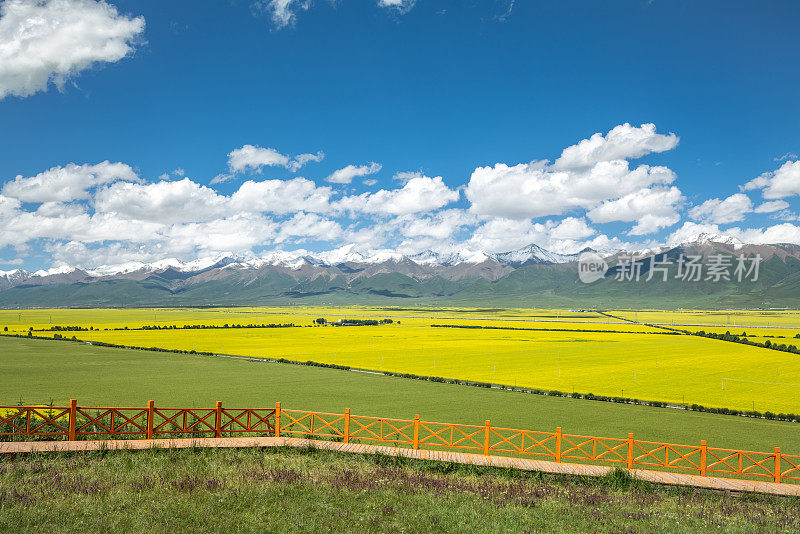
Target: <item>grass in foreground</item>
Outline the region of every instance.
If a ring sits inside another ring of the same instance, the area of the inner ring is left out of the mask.
[[[548,476],[537,473],[417,461],[381,456],[355,456],[315,450],[273,449],[192,449],[84,453],[73,455],[45,454],[0,459],[0,531],[102,532],[115,531],[296,532],[646,532],[796,532],[800,527],[800,508],[796,499],[762,496],[732,497],[685,488],[664,488],[634,481],[621,471],[600,479]]]
[[[354,414],[411,419],[416,412],[425,420],[480,425],[488,418],[497,427],[552,431],[560,425],[565,433],[623,438],[633,431],[638,439],[672,443],[697,444],[705,438],[710,446],[770,452],[777,445],[787,454],[800,453],[800,434],[796,423],[773,421],[555,397],[549,397],[285,364],[265,364],[233,359],[94,347],[81,344],[0,337],[0,376],[14,378],[0,381],[0,404],[40,404],[52,401],[63,406],[73,397],[83,406],[143,406],[152,398],[160,407],[212,407],[218,399],[230,408],[269,407],[281,400],[283,407],[341,413],[349,406]]]

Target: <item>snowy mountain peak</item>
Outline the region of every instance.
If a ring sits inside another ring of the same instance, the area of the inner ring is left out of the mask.
[[[722,234],[702,232],[690,239],[681,242],[674,246],[683,246],[706,245],[715,243],[719,244],[730,245],[737,249],[738,249],[746,245],[745,242],[733,236]]]
[[[359,250],[354,243],[330,251],[312,252],[301,249],[293,251],[277,250],[266,252],[258,256],[251,254],[241,255],[225,252],[186,261],[173,257],[147,263],[135,261],[111,265],[104,265],[84,270],[64,265],[31,273],[18,269],[11,271],[0,271],[0,276],[10,283],[17,283],[32,276],[43,277],[76,273],[97,278],[131,275],[146,276],[150,273],[161,273],[170,269],[183,273],[196,273],[215,268],[245,270],[276,266],[298,270],[308,266],[327,268],[349,263],[364,264],[410,261],[422,266],[452,267],[461,264],[479,264],[487,261],[516,266],[531,264],[548,264],[574,262],[578,254],[560,254],[549,251],[533,243],[513,251],[498,253],[489,253],[462,247],[446,254],[429,250],[408,256],[389,249],[373,251]]]
[[[72,273],[79,270],[77,268],[66,265],[55,267],[45,270],[38,270],[32,274],[33,276],[42,277]]]
[[[535,244],[529,245],[512,251],[494,254],[494,258],[500,262],[515,265],[553,263],[565,263],[573,261],[577,258],[577,254],[571,254],[567,255],[551,252]]]

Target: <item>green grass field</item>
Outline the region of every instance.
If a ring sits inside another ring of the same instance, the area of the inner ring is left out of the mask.
[[[604,478],[552,477],[534,473],[369,456],[345,455],[315,450],[189,449],[184,450],[96,453],[74,455],[42,454],[12,459],[0,458],[0,530],[7,532],[304,532],[378,532],[438,533],[443,532],[586,532],[609,533],[632,532],[713,532],[746,533],[759,531],[782,533],[796,532],[800,525],[798,500],[763,496],[732,497],[684,488],[663,488],[632,480],[618,472]]]
[[[663,335],[665,330],[610,317],[594,311],[508,308],[395,308],[363,307],[267,307],[176,309],[0,310],[0,324],[14,334],[66,325],[94,329],[73,333],[80,339],[135,346],[314,361],[364,368],[498,383],[564,391],[780,413],[800,413],[800,358],[795,354],[696,337]],[[739,311],[735,312],[685,311],[673,312],[620,310],[608,313],[633,320],[651,320],[665,323],[687,321],[709,324],[724,322],[730,314],[738,323],[800,325],[800,315],[794,312]],[[301,324],[303,328],[260,329],[118,330],[154,326],[248,324]],[[310,327],[318,316],[334,321],[340,318],[392,318],[396,323],[378,327]],[[492,329],[432,328],[434,324],[526,329]],[[774,332],[795,333],[775,327],[751,329],[751,333],[766,335]],[[727,327],[705,327],[710,331]]]
[[[284,364],[255,363],[237,359],[94,347],[76,343],[10,338],[0,338],[0,376],[9,377],[0,382],[0,404],[66,403],[69,398],[78,398],[82,405],[142,406],[151,398],[162,407],[205,407],[221,399],[228,407],[269,407],[279,400],[285,408],[341,412],[348,407],[356,414],[403,418],[410,418],[416,413],[427,420],[481,425],[488,418],[497,426],[550,431],[560,425],[565,433],[618,437],[633,431],[638,439],[676,443],[695,444],[705,438],[711,446],[768,451],[780,445],[786,453],[800,452],[800,435],[797,424],[684,411],[535,395],[387,377],[362,373]]]

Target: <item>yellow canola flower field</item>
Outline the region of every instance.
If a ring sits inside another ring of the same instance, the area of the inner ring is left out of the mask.
[[[220,354],[321,362],[369,369],[488,382],[570,392],[576,392],[761,411],[800,413],[800,357],[794,354],[692,336],[664,335],[664,330],[615,320],[597,313],[562,310],[500,310],[305,307],[301,308],[236,308],[120,310],[0,310],[0,326],[8,324],[10,333],[61,325],[92,327],[92,331],[62,332],[67,337],[132,346],[211,352]],[[224,324],[293,323],[304,327],[282,328],[115,330],[111,328],[200,324],[220,326]],[[310,326],[317,316],[334,322],[339,318],[392,318],[395,323],[381,326]],[[433,324],[527,328],[536,330],[433,328]],[[546,331],[547,328],[573,331]],[[36,332],[48,336],[53,332]]]
[[[648,323],[666,325],[686,325],[688,330],[709,329],[704,327],[719,327],[730,330],[734,334],[734,329],[739,331],[743,328],[768,328],[796,330],[793,334],[800,331],[800,312],[792,310],[647,310],[619,310],[607,312],[614,316],[642,323]]]

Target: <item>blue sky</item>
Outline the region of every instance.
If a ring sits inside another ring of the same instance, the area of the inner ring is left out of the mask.
[[[65,263],[87,267],[176,256],[184,260],[225,252],[260,254],[273,249],[328,250],[350,245],[360,250],[505,250],[533,242],[562,253],[588,246],[603,249],[643,247],[686,240],[702,232],[726,233],[750,242],[800,242],[797,196],[800,192],[800,109],[797,105],[800,3],[792,1],[736,2],[434,0],[195,1],[5,0],[0,11],[0,269],[41,269]]]

